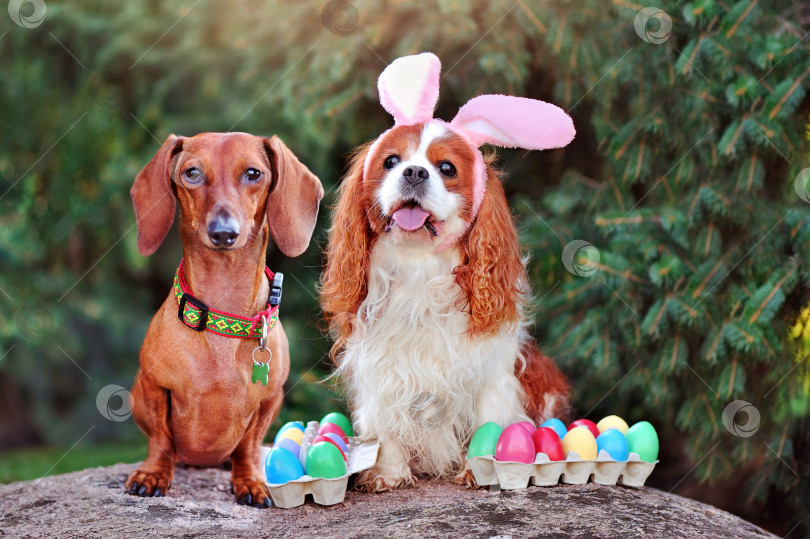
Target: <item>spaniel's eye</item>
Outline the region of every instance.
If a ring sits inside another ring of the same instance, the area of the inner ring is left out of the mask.
[[[184,176],[188,182],[193,183],[197,183],[203,179],[203,175],[201,171],[196,167],[191,167],[184,172]]]
[[[246,179],[251,182],[259,180],[262,176],[262,172],[254,168],[249,168],[245,173]]]
[[[383,164],[383,165],[386,170],[390,170],[393,168],[398,164],[399,164],[400,160],[399,156],[395,155],[391,155],[386,158]]]
[[[444,161],[438,164],[438,166],[440,173],[447,177],[452,178],[456,176],[457,172],[455,166],[451,163],[447,161]]]

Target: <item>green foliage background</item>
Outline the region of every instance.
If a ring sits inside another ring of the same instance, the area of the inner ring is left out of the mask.
[[[437,116],[449,120],[464,101],[479,93],[506,93],[553,101],[572,113],[579,133],[570,148],[549,152],[500,151],[508,190],[529,252],[537,303],[537,336],[571,378],[579,413],[595,419],[614,412],[632,421],[649,418],[658,428],[664,450],[653,483],[720,504],[786,533],[808,514],[807,395],[786,328],[809,297],[810,207],[797,196],[792,179],[807,166],[807,82],[810,71],[810,41],[804,41],[809,9],[791,1],[660,2],[673,24],[671,36],[659,45],[643,41],[633,28],[640,6],[624,0],[356,2],[335,10],[341,2],[222,1],[48,2],[44,24],[27,30],[0,15],[0,111],[0,372],[26,407],[17,411],[45,443],[92,452],[92,442],[144,443],[132,424],[101,419],[94,397],[105,384],[130,385],[137,366],[137,353],[151,315],[166,295],[181,251],[176,230],[152,259],[138,255],[128,187],[168,134],[236,130],[280,136],[323,181],[330,206],[349,151],[391,125],[378,103],[375,82],[382,68],[397,56],[430,50],[445,64]],[[341,405],[337,392],[318,382],[328,374],[327,341],[320,333],[315,289],[328,214],[325,210],[308,254],[291,261],[269,248],[268,264],[288,275],[284,299],[285,326],[292,344],[293,370],[282,418],[312,418]],[[736,399],[752,402],[762,414],[758,433],[748,438],[734,436],[721,424],[724,406]],[[576,238],[592,243],[599,254],[599,270],[588,278],[565,270],[562,249]],[[735,496],[713,496],[711,485],[719,481]]]

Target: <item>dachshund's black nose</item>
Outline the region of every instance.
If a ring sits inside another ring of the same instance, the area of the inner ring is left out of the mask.
[[[240,227],[237,221],[226,213],[221,212],[208,224],[207,231],[209,237],[214,246],[221,247],[228,247],[232,246],[238,237],[240,232]]]
[[[411,165],[405,168],[402,173],[403,176],[408,183],[414,186],[422,183],[429,178],[429,172],[424,167]]]

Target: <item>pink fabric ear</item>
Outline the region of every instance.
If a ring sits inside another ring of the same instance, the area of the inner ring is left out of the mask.
[[[395,125],[414,125],[431,119],[438,99],[439,89],[439,78],[441,67],[440,59],[431,53],[422,53],[399,58],[386,67],[378,79],[378,87],[381,105],[394,117]]]
[[[575,135],[575,130],[572,119],[559,107],[542,101],[520,97],[500,95],[481,95],[470,100],[461,108],[450,124],[454,128],[465,133],[477,147],[487,143],[505,147],[515,147],[533,150],[540,150],[564,147],[572,141]]]

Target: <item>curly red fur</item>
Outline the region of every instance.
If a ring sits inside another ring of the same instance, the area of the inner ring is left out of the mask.
[[[333,361],[351,332],[350,319],[357,311],[367,292],[367,277],[371,236],[368,218],[364,208],[362,187],[363,165],[369,143],[358,148],[352,158],[352,164],[339,189],[339,201],[332,214],[332,226],[328,232],[328,244],[325,251],[326,267],[321,279],[320,288],[321,307],[335,339],[330,355]]]
[[[461,242],[462,263],[454,270],[457,282],[464,292],[467,299],[463,307],[470,313],[468,333],[472,335],[498,334],[504,324],[514,324],[518,322],[523,304],[525,291],[521,287],[527,285],[525,269],[522,263],[516,229],[497,173],[488,163],[486,193],[477,216],[466,236]]]
[[[522,351],[526,361],[525,367],[521,368],[520,362],[516,364],[515,372],[525,392],[525,407],[528,415],[539,423],[551,417],[556,417],[566,422],[570,419],[570,406],[568,398],[570,389],[565,377],[551,359],[540,351],[532,341],[524,345]]]

